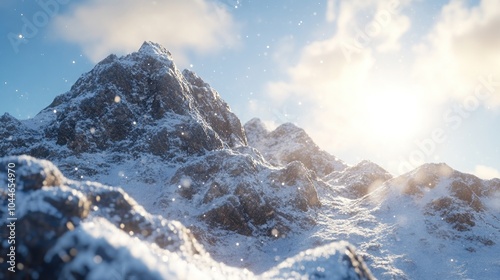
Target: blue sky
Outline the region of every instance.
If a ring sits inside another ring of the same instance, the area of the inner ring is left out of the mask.
[[[3,0],[0,4],[1,21],[0,60],[0,114],[6,112],[20,119],[32,117],[39,111],[50,104],[54,97],[67,91],[80,75],[92,69],[93,65],[112,52],[121,55],[137,50],[144,40],[158,41],[171,51],[179,68],[191,68],[213,86],[229,104],[244,123],[254,116],[263,119],[271,128],[284,122],[293,122],[305,129],[322,148],[352,164],[364,159],[372,160],[397,175],[424,162],[445,162],[457,169],[487,178],[500,176],[500,133],[497,128],[500,121],[500,51],[500,2],[493,0],[472,1],[374,0],[273,1],[217,0],[161,0],[153,1],[115,0],[52,0],[30,1]]]

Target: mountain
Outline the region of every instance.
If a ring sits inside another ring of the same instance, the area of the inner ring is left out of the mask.
[[[137,52],[121,57],[110,55],[32,119],[20,121],[7,114],[0,117],[0,180],[8,182],[8,163],[14,163],[18,186],[16,190],[18,259],[23,265],[16,276],[2,274],[0,278],[30,278],[99,279],[107,271],[114,273],[117,279],[136,276],[158,279],[214,278],[219,279],[372,279],[371,272],[376,278],[411,279],[495,279],[500,272],[497,255],[499,248],[500,179],[487,181],[459,172],[444,164],[426,164],[408,173],[395,177],[375,163],[366,160],[351,166],[318,147],[303,129],[287,122],[270,132],[260,119],[252,119],[243,126],[218,93],[193,72],[178,70],[169,51],[156,43],[145,42]],[[4,183],[0,189],[3,203],[0,226],[6,228],[9,191]],[[2,257],[7,255],[8,243],[1,242]]]
[[[91,71],[83,76],[74,84],[69,92],[59,96],[33,119],[26,122],[19,122],[8,115],[3,115],[2,120],[5,124],[0,132],[2,136],[23,135],[22,141],[15,140],[2,143],[2,155],[26,153],[43,158],[54,158],[88,153],[129,151],[133,157],[143,153],[157,155],[172,161],[182,161],[185,155],[198,154],[226,147],[230,148],[247,144],[239,119],[229,109],[228,105],[220,98],[219,94],[194,73],[187,70],[179,71],[175,65],[169,52],[159,45],[151,42],[145,42],[139,51],[121,58],[111,55],[102,61]],[[39,143],[39,139],[46,139],[43,145]]]

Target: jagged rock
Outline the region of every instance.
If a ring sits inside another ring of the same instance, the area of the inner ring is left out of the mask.
[[[198,216],[200,220],[213,227],[223,228],[244,235],[269,235],[273,226],[281,228],[282,233],[290,232],[290,227],[309,228],[313,223],[314,212],[321,204],[317,195],[313,174],[299,162],[293,162],[280,169],[270,170],[263,159],[250,148],[243,147],[232,151],[226,150],[215,151],[190,162],[178,169],[170,181],[168,190],[176,190],[174,194],[167,190],[159,200],[168,208],[175,194],[187,200],[186,204],[193,205],[199,209],[205,209]]]
[[[268,161],[276,166],[285,165],[294,161],[300,161],[305,167],[316,172],[318,176],[322,177],[336,171],[340,171],[348,167],[344,162],[322,150],[314,143],[304,130],[290,123],[283,124],[271,132],[268,132],[263,123],[258,119],[252,119],[244,125],[248,140],[249,145],[257,148]]]

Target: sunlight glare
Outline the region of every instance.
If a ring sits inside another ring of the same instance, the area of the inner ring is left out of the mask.
[[[421,127],[422,119],[425,114],[424,110],[416,95],[410,92],[405,92],[401,90],[387,90],[373,93],[366,99],[365,110],[365,120],[367,130],[371,136],[381,139],[400,141],[406,141],[415,136]]]

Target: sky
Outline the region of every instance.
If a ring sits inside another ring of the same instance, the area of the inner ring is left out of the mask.
[[[334,0],[312,1],[290,0],[273,1],[259,0],[162,0],[150,1],[128,0],[39,0],[35,1],[1,0],[0,5],[0,114],[8,113],[19,119],[30,118],[49,105],[56,96],[68,91],[77,79],[110,53],[121,55],[136,51],[145,40],[158,42],[170,50],[178,67],[191,69],[217,90],[243,123],[254,117],[260,117],[270,129],[290,121],[303,128],[321,148],[351,164],[367,159],[380,165],[395,175],[409,171],[426,162],[445,162],[453,168],[487,179],[500,176],[500,0]]]

